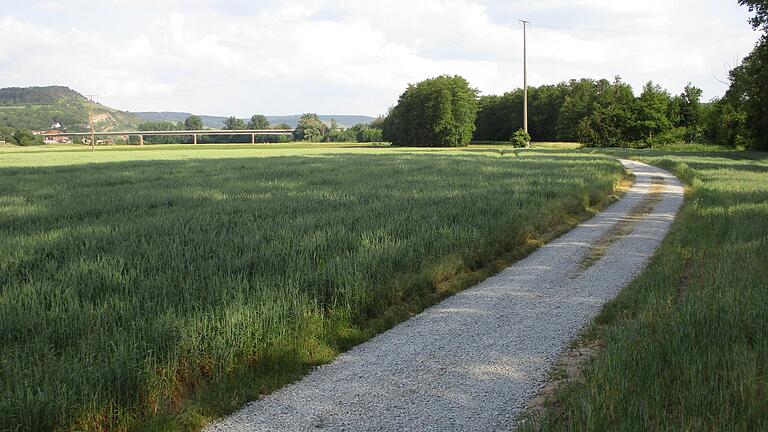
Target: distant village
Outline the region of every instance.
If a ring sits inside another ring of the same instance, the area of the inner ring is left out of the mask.
[[[47,130],[35,130],[31,131],[34,136],[42,136],[44,144],[70,144],[74,142],[70,136],[54,136],[68,131],[59,123],[55,123]],[[115,144],[115,138],[119,138],[127,142],[129,136],[125,136],[121,137],[112,137],[96,138],[96,145],[111,145]],[[90,144],[90,137],[85,137],[83,138],[78,138],[77,141],[86,144]]]
[[[47,144],[52,144],[56,143],[67,144],[72,142],[71,137],[61,136],[44,136],[49,135],[58,134],[66,132],[62,127],[61,123],[55,123],[47,130],[35,130],[31,131],[33,135],[38,136],[43,136],[43,141]]]

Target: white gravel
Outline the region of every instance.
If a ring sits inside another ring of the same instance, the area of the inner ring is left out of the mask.
[[[331,364],[319,367],[305,378],[245,407],[238,412],[210,426],[207,431],[490,431],[512,429],[514,418],[545,383],[548,372],[564,348],[597,313],[601,307],[639,274],[666,234],[683,200],[683,189],[679,181],[667,171],[637,162],[621,160],[636,176],[636,183],[624,198],[600,214],[493,277],[440,303],[424,312],[342,355]],[[652,177],[663,177],[666,183],[662,200],[651,213],[635,226],[632,233],[613,244],[602,259],[582,273],[577,271],[580,261],[592,245],[651,191]]]

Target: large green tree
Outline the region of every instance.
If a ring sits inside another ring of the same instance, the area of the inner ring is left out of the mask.
[[[649,80],[644,87],[637,101],[636,108],[636,122],[637,134],[641,137],[651,140],[656,136],[668,131],[672,128],[672,123],[668,116],[671,97],[669,93],[658,85]]]
[[[581,120],[577,129],[578,140],[583,143],[594,146],[603,147],[613,147],[625,145],[638,140],[640,137],[634,134],[636,122],[636,100],[631,86],[617,77],[612,83],[600,83],[600,89],[594,96],[591,114]]]
[[[266,116],[260,114],[256,114],[251,117],[247,125],[248,129],[266,129],[270,127],[270,124]]]
[[[699,138],[703,130],[703,119],[704,113],[701,101],[702,91],[701,89],[689,83],[684,89],[682,93],[673,100],[675,115],[676,125],[686,129],[686,133],[685,138],[687,142],[692,142]]]
[[[245,121],[236,117],[232,116],[223,121],[225,130],[241,130],[246,129],[246,125]]]
[[[408,87],[400,97],[398,103],[391,111],[384,123],[383,137],[395,145],[404,146],[419,146],[452,147],[468,145],[474,133],[477,110],[477,90],[471,87],[465,79],[459,76],[439,76]]]
[[[185,119],[184,124],[184,130],[203,130],[204,126],[202,119],[196,115],[190,115]]]
[[[755,30],[761,29],[764,32],[768,33],[768,0],[739,0],[739,4],[742,5],[748,6],[750,12],[754,12],[754,16],[749,20]]]
[[[324,140],[325,135],[328,131],[328,127],[323,123],[317,114],[313,113],[302,114],[299,120],[297,127],[294,132],[294,139],[301,141],[320,142]]]
[[[739,4],[747,6],[754,15],[750,20],[753,28],[763,33],[754,50],[745,58],[741,64],[730,72],[730,86],[724,97],[716,101],[707,115],[706,124],[706,135],[709,140],[720,145],[751,147],[757,149],[768,150],[768,0],[739,0]]]
[[[43,141],[42,137],[38,135],[33,135],[29,130],[25,129],[16,129],[11,136],[11,142],[19,146],[23,146],[42,145]]]
[[[13,128],[7,127],[0,125],[0,142],[13,143],[12,138],[13,134],[15,131]]]
[[[744,59],[743,63],[731,72],[731,86],[726,94],[726,98],[736,110],[744,113],[746,126],[753,146],[759,149],[768,150],[768,37],[763,37],[751,54]]]

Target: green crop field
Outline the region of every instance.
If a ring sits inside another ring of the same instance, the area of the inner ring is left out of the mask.
[[[671,232],[644,273],[604,309],[584,338],[591,342],[598,341],[603,350],[584,370],[585,382],[570,385],[557,397],[548,412],[525,430],[565,431],[570,430],[679,430],[702,431],[740,430],[749,431],[768,430],[768,245],[768,154],[755,152],[674,153],[654,151],[638,152],[612,151],[611,154],[628,156],[669,169],[681,178],[687,185],[686,202]]]
[[[0,148],[0,429],[18,430],[189,430],[304,374],[309,369],[446,296],[468,286],[573,226],[607,202],[625,172],[611,157],[555,150],[500,151],[484,147],[445,151],[308,145],[279,146],[219,146],[98,149],[95,153],[79,148]]]

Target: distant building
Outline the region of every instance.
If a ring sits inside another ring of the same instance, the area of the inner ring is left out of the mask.
[[[43,141],[47,144],[53,144],[58,143],[67,144],[72,142],[70,138],[65,136],[46,136]],[[45,131],[33,131],[33,134],[40,135],[53,135],[58,134],[63,132],[55,128]],[[36,134],[35,132],[40,132]]]

